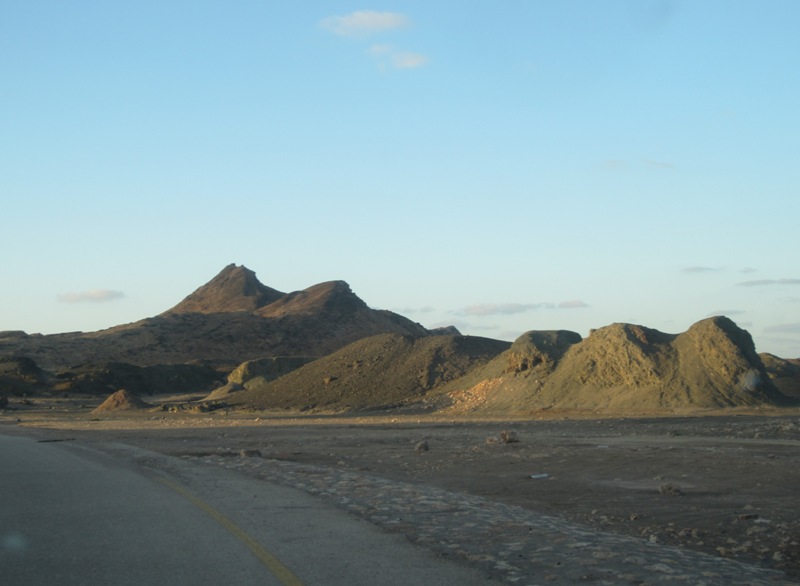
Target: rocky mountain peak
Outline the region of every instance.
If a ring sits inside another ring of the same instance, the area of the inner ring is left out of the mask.
[[[365,302],[356,295],[345,281],[338,280],[320,283],[303,290],[294,292],[287,295],[257,312],[264,317],[277,317],[288,314],[302,315],[323,312],[349,312],[368,308]]]
[[[177,305],[164,314],[187,313],[222,313],[242,311],[254,311],[284,297],[284,293],[263,285],[257,278],[255,273],[244,266],[230,264],[211,280],[196,290]]]

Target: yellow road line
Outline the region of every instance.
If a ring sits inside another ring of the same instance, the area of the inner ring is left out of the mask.
[[[276,557],[254,539],[221,513],[179,485],[163,477],[157,477],[157,480],[185,498],[211,517],[247,546],[269,571],[285,586],[303,586],[301,580],[296,576]]]

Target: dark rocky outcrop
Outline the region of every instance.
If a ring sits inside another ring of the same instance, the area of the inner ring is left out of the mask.
[[[222,374],[210,366],[199,364],[180,364],[154,365],[142,367],[126,363],[113,362],[99,365],[83,365],[58,374],[58,381],[53,386],[53,390],[59,392],[87,394],[104,394],[122,389],[138,395],[161,393],[181,393],[209,391],[223,382],[224,378]]]
[[[228,371],[244,361],[273,356],[296,356],[321,357],[361,338],[383,333],[427,335],[427,329],[393,312],[370,309],[343,280],[322,283],[301,291],[285,294],[261,284],[253,272],[244,267],[229,265],[208,283],[199,288],[176,306],[158,316],[96,332],[35,336],[10,336],[0,339],[0,353],[21,354],[31,357],[43,368],[56,372],[70,369],[75,364],[125,363],[141,367],[162,364],[181,364],[201,360]]]
[[[506,353],[506,371],[517,373],[537,369],[547,371],[552,371],[565,352],[573,345],[581,341],[581,336],[574,332],[563,330],[555,331],[530,331],[523,334],[515,340],[511,347]]]
[[[777,389],[785,395],[796,399],[800,399],[800,359],[784,359],[768,353],[763,353],[759,355],[768,375]]]
[[[0,358],[0,395],[20,395],[46,389],[50,377],[31,358],[24,356],[6,356]]]

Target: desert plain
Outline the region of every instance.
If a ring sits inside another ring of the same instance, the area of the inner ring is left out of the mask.
[[[211,460],[232,462],[257,459],[266,463],[288,462],[471,495],[560,519],[592,531],[629,536],[654,545],[672,546],[782,572],[788,582],[800,581],[800,510],[797,506],[797,490],[800,485],[800,412],[797,408],[700,410],[669,415],[637,414],[591,416],[584,412],[548,412],[533,418],[444,417],[433,414],[364,413],[356,415],[309,415],[288,412],[220,409],[205,413],[202,395],[158,396],[147,409],[105,412],[94,411],[101,401],[96,397],[12,399],[0,418],[0,433],[28,434],[47,441],[77,441],[99,449],[119,443],[201,463]],[[435,549],[438,544],[426,542],[409,522],[382,526]],[[519,536],[482,534],[479,529],[473,537],[477,541],[519,540]]]

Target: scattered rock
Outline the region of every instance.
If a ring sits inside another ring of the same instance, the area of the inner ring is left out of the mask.
[[[679,496],[683,494],[681,490],[678,486],[671,484],[667,484],[659,486],[659,494],[667,496]]]
[[[225,385],[214,390],[203,400],[208,401],[216,401],[230,397],[230,395],[244,390],[243,386],[235,382],[230,382]]]
[[[518,436],[516,431],[510,430],[504,430],[500,432],[500,440],[504,443],[508,444],[509,443],[515,443],[519,442]]]
[[[423,440],[416,444],[415,448],[415,452],[418,454],[429,451],[429,444],[427,440]]]
[[[205,413],[212,412],[227,406],[225,403],[214,401],[205,401],[203,402],[192,406],[191,411],[195,413]]]

